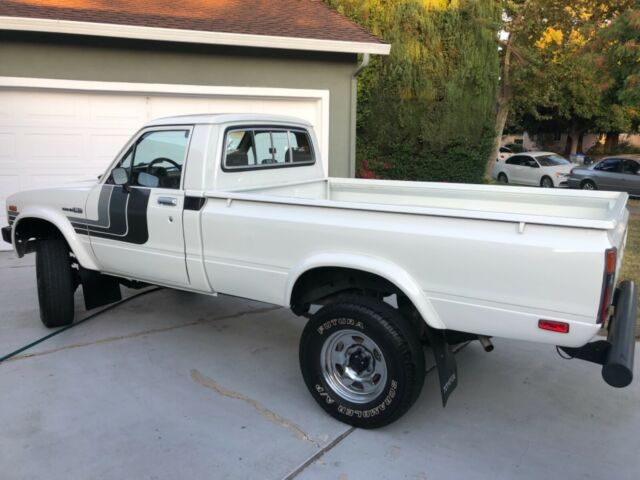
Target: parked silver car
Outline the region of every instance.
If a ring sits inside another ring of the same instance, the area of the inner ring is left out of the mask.
[[[605,158],[592,165],[583,167],[577,167],[572,170],[568,179],[568,187],[589,190],[594,190],[598,189],[602,190],[623,191],[635,196],[640,196],[640,155],[620,155]]]

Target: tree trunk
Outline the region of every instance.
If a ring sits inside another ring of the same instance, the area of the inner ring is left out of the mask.
[[[572,139],[572,135],[571,133],[567,133],[567,136],[565,141],[565,145],[563,153],[566,156],[570,155],[571,151]]]
[[[582,137],[584,133],[579,123],[575,122],[571,126],[569,133],[570,139],[570,145],[569,156],[575,155],[578,151],[579,144],[581,146]],[[569,143],[569,137],[568,140]]]
[[[619,141],[619,133],[615,132],[607,132],[605,142],[604,148],[606,153],[612,153],[618,145]]]
[[[579,134],[575,133],[571,133],[571,146],[569,154],[571,156],[576,154],[577,152],[578,144]]]
[[[580,133],[578,137],[577,149],[576,153],[583,154],[583,147],[584,133]]]
[[[497,90],[496,107],[496,118],[494,144],[491,154],[487,160],[485,171],[485,181],[490,181],[493,169],[498,155],[503,133],[507,120],[510,104],[513,94],[510,79],[510,67],[512,50],[513,34],[511,34],[504,46],[504,54],[501,63],[501,81]]]

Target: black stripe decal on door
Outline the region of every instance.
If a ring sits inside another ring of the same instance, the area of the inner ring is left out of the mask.
[[[145,244],[148,240],[148,233],[147,210],[151,189],[132,187],[128,193],[122,186],[104,185],[101,190],[98,203],[98,220],[82,219],[75,217],[68,217],[77,233],[102,238],[106,238],[116,241],[137,244]]]

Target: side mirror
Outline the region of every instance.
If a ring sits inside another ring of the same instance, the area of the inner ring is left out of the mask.
[[[115,185],[125,185],[129,182],[128,173],[126,169],[119,167],[112,170],[111,176]]]

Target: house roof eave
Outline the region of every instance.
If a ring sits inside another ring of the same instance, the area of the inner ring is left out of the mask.
[[[260,48],[345,53],[366,53],[380,55],[389,55],[391,45],[383,43],[360,42],[294,37],[274,36],[221,32],[216,32],[117,24],[6,16],[0,16],[0,30],[23,31],[135,39],[187,43],[192,43]]]

